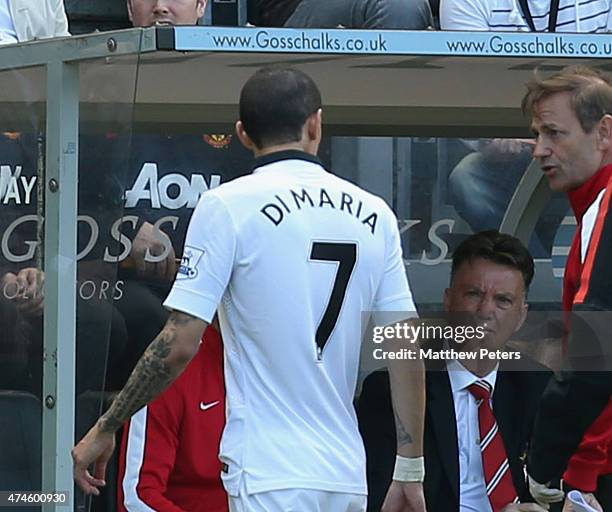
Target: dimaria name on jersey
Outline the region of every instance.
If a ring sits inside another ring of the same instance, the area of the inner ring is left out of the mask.
[[[266,218],[276,226],[280,225],[288,216],[304,209],[311,208],[326,208],[332,211],[343,212],[354,217],[370,230],[374,235],[379,214],[368,209],[361,200],[354,198],[346,192],[336,191],[329,193],[325,188],[321,188],[317,191],[309,191],[303,188],[298,192],[291,189],[282,195],[276,194],[273,199],[262,207],[260,211]]]

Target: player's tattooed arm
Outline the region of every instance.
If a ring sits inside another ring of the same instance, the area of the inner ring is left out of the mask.
[[[114,432],[137,411],[152,400],[166,389],[187,365],[197,351],[201,335],[206,326],[205,322],[190,315],[174,311],[170,316],[164,328],[149,346],[136,365],[125,386],[113,402],[111,406],[99,420],[99,429],[105,432]]]
[[[398,448],[413,444],[413,439],[411,434],[408,431],[402,420],[398,414],[394,411],[396,430],[397,444]]]

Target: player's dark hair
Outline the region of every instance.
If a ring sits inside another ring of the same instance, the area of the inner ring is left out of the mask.
[[[451,284],[456,273],[463,263],[472,261],[479,258],[485,259],[498,264],[510,267],[520,271],[523,278],[526,294],[534,276],[534,261],[528,250],[519,239],[510,235],[501,233],[496,230],[487,230],[472,235],[463,241],[455,250],[452,257],[451,278]]]
[[[277,68],[264,68],[256,72],[243,86],[240,97],[239,110],[240,119],[246,132],[254,143],[260,149],[268,146],[299,141],[302,135],[302,129],[309,116],[321,108],[321,95],[315,83],[308,75],[297,69]]]

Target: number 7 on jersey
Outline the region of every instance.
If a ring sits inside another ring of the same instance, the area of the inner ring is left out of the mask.
[[[325,346],[336,325],[343,303],[349,281],[357,260],[357,244],[353,242],[313,242],[310,254],[310,260],[315,261],[338,262],[337,270],[330,298],[316,332],[317,355],[320,361]]]

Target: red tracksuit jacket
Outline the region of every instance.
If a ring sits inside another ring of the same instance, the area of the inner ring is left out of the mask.
[[[569,193],[569,199],[578,224],[576,233],[568,257],[564,279],[563,306],[565,311],[571,311],[576,304],[581,304],[587,301],[604,305],[609,302],[610,297],[598,297],[593,291],[589,281],[612,279],[612,269],[605,274],[595,275],[593,264],[581,260],[582,238],[589,240],[588,253],[592,253],[591,261],[607,262],[612,266],[612,248],[602,236],[603,229],[612,222],[612,206],[602,197],[594,222],[585,222],[585,215],[603,191],[612,187],[612,164],[602,169],[582,186]],[[579,489],[592,492],[596,489],[598,476],[612,473],[612,402],[610,402],[585,434],[581,443],[570,459],[563,479],[570,485]]]
[[[122,512],[130,511],[187,512],[228,512],[227,498],[220,479],[221,464],[218,458],[220,438],[225,421],[225,395],[223,373],[222,339],[213,327],[209,327],[204,334],[198,353],[183,373],[165,392],[149,405],[138,411],[125,426],[120,453],[119,469],[118,510]]]

